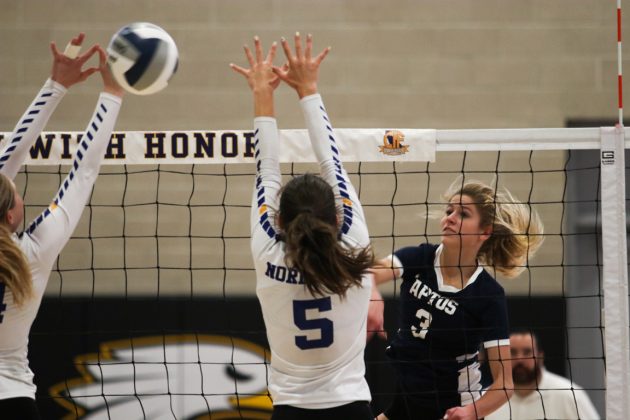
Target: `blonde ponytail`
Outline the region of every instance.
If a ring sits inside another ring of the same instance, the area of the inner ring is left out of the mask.
[[[0,283],[4,283],[12,293],[15,304],[20,306],[33,295],[32,279],[29,265],[24,254],[12,238],[12,233],[6,221],[7,212],[15,206],[15,188],[12,182],[5,176],[0,173]]]

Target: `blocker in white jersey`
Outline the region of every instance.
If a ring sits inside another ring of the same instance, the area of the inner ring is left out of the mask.
[[[95,181],[120,108],[123,91],[113,80],[107,68],[105,51],[96,45],[83,55],[73,58],[58,52],[53,42],[51,46],[54,60],[52,74],[22,117],[0,153],[0,258],[5,269],[0,277],[0,412],[3,419],[26,419],[39,418],[34,400],[36,390],[27,357],[29,331],[37,313],[55,260],[70,237],[80,218]],[[98,71],[102,74],[104,87],[75,157],[72,167],[49,206],[19,234],[15,233],[23,221],[23,202],[12,180],[19,170],[29,150],[68,88]],[[100,58],[99,68],[82,69],[85,62],[97,51]],[[82,33],[71,42],[79,47],[84,37]]]
[[[308,35],[303,53],[300,36],[296,33],[294,54],[284,39],[282,43],[289,65],[282,68],[271,67],[276,48],[275,43],[264,60],[259,39],[255,38],[255,57],[246,47],[246,53],[251,69],[231,66],[246,77],[254,94],[255,116],[255,154],[257,169],[251,212],[251,246],[257,277],[257,293],[262,309],[272,354],[269,387],[274,406],[272,419],[307,418],[373,419],[368,403],[371,398],[366,380],[363,356],[366,340],[366,323],[372,280],[368,270],[373,261],[365,218],[361,205],[341,161],[331,123],[316,87],[319,65],[328,52],[328,48],[316,57],[311,58],[312,38]],[[320,176],[308,174],[296,177],[282,187],[278,160],[279,138],[273,111],[273,90],[283,80],[298,93],[312,146],[320,166]]]
[[[496,410],[509,399],[513,389],[506,303],[503,289],[482,266],[491,266],[497,271],[509,277],[522,271],[527,258],[535,253],[541,242],[542,226],[535,214],[530,214],[528,207],[518,202],[507,192],[498,192],[481,182],[457,182],[447,194],[448,200],[441,222],[442,241],[440,245],[425,244],[401,249],[382,261],[375,271],[375,282],[379,283],[401,277],[399,329],[387,352],[398,374],[397,393],[391,406],[379,416],[379,420],[423,419],[456,419],[481,418]],[[494,381],[485,394],[481,393],[478,351],[482,344],[486,350]]]

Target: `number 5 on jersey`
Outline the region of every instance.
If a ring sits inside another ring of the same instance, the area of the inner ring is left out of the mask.
[[[429,329],[432,320],[432,316],[429,312],[424,309],[419,309],[416,313],[416,317],[420,320],[419,324],[419,328],[414,325],[411,326],[411,331],[413,336],[417,338],[425,339]]]
[[[330,297],[310,300],[297,300],[293,301],[293,311],[294,323],[301,331],[314,330],[320,330],[320,339],[310,339],[305,335],[299,335],[295,337],[295,342],[296,346],[303,350],[329,347],[333,342],[334,337],[333,332],[333,323],[330,319],[326,318],[307,319],[306,312],[309,309],[315,309],[319,312],[330,311],[332,308]]]

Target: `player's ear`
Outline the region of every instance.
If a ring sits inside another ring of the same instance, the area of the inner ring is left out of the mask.
[[[6,212],[5,219],[3,222],[4,223],[8,226],[12,226],[14,219],[13,213],[10,210]]]
[[[488,225],[490,226],[484,227],[481,230],[480,239],[483,241],[487,241],[485,240],[489,239],[492,234],[492,225]]]

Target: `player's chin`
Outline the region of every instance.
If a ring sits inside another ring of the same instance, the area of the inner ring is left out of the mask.
[[[455,232],[451,231],[443,231],[441,237],[442,242],[446,244],[451,243],[459,243],[461,240],[461,235]]]

